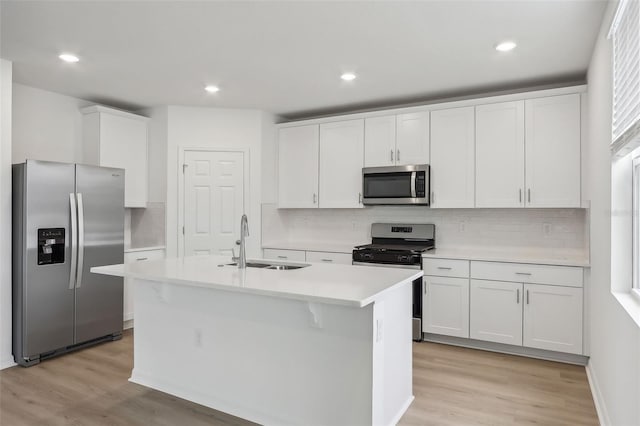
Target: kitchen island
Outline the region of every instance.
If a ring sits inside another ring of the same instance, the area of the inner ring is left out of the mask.
[[[134,282],[135,329],[133,382],[246,419],[263,424],[292,425],[391,425],[398,421],[412,401],[412,281],[422,275],[422,271],[361,266],[314,264],[299,269],[281,270],[248,267],[242,270],[229,264],[231,258],[218,256],[196,256],[91,268],[91,272],[126,277]]]

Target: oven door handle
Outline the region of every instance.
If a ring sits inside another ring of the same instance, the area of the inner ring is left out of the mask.
[[[421,269],[421,265],[408,265],[390,264],[378,263],[362,262],[352,261],[352,265],[362,266],[381,267],[395,268],[410,269]]]
[[[411,183],[410,181],[411,189],[411,196],[412,198],[416,198],[417,194],[416,196],[416,171],[413,171],[411,174]]]

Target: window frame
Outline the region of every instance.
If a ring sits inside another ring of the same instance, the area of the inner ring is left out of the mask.
[[[632,280],[631,291],[632,295],[640,301],[640,154],[637,154],[632,160],[632,247]]]

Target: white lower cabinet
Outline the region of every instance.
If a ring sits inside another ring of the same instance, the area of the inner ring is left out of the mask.
[[[472,279],[470,283],[470,337],[474,339],[494,342],[515,345],[523,345],[523,332],[522,328],[523,318],[522,308],[523,298],[523,283],[504,282]]]
[[[323,252],[320,251],[306,251],[306,262],[324,263],[343,264],[350,265],[352,262],[352,254],[350,253]]]
[[[423,332],[469,338],[469,278],[458,278],[431,276],[424,276],[423,310]]]
[[[530,284],[524,284],[524,328],[523,345],[529,347],[575,354],[583,354],[582,338],[583,334],[583,288]]]
[[[156,249],[152,250],[136,251],[124,252],[124,263],[131,263],[144,261],[159,260],[165,257],[165,249]],[[134,319],[133,291],[132,286],[129,280],[125,278],[124,280],[123,309],[123,321],[129,321]]]
[[[300,261],[304,262],[306,260],[305,251],[297,250],[271,249],[264,249],[263,255],[265,259],[273,259],[283,261],[288,261],[286,260],[295,261]]]

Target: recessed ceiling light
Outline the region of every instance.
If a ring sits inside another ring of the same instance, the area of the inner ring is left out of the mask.
[[[355,79],[356,77],[357,76],[353,73],[345,73],[341,75],[341,79],[347,81],[351,81]]]
[[[517,45],[515,42],[511,41],[505,41],[496,45],[495,48],[497,51],[504,52],[510,51],[514,49]]]
[[[59,55],[59,58],[64,61],[70,63],[74,63],[79,61],[79,59],[76,55],[66,53],[64,54]]]
[[[210,93],[215,93],[219,91],[220,90],[219,87],[211,85],[209,85],[205,87],[205,91],[209,92]]]

